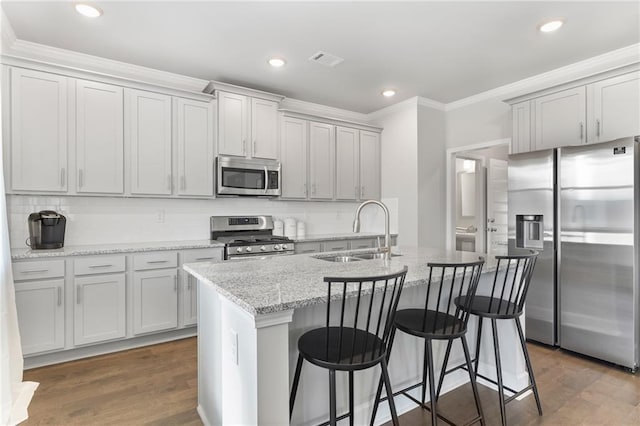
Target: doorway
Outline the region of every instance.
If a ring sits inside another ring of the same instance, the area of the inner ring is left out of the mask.
[[[506,254],[508,249],[507,220],[507,169],[509,149],[509,140],[501,140],[479,145],[448,151],[448,195],[448,235],[447,248],[454,250],[486,253],[491,256]]]

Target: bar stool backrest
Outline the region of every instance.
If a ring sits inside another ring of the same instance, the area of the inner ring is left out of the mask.
[[[326,354],[334,353],[338,358],[335,362],[347,361],[353,363],[355,357],[357,362],[365,362],[367,357],[371,360],[377,359],[385,353],[389,338],[391,328],[408,269],[405,265],[400,272],[387,275],[351,278],[341,277],[325,277],[324,281],[328,288],[328,299],[326,313],[326,339],[327,343]],[[336,353],[335,348],[329,348],[329,338],[330,328],[332,334],[338,333],[339,347]],[[353,338],[352,328],[368,332],[359,334],[365,341]],[[370,333],[377,338],[369,338]],[[364,354],[363,348],[367,349]]]
[[[509,315],[518,315],[522,312],[536,262],[539,253],[534,250],[528,250],[526,253],[519,255],[496,256],[497,265],[491,292],[491,299],[489,307],[489,311],[495,311]]]
[[[429,263],[429,272],[423,317],[422,331],[435,335],[459,334],[465,331],[469,316],[469,309],[476,292],[485,260],[481,256],[479,261],[463,263]],[[465,309],[456,306],[453,302],[457,298],[463,299]]]

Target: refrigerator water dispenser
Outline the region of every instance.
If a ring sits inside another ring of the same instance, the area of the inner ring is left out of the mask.
[[[543,233],[544,229],[543,219],[543,215],[516,215],[516,247],[518,248],[542,250],[544,241]]]

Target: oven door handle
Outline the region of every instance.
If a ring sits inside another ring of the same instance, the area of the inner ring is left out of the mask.
[[[264,192],[266,195],[268,191],[268,185],[269,187],[268,180],[268,170],[267,166],[264,166],[265,179]]]

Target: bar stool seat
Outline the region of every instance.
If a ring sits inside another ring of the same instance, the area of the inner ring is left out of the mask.
[[[396,313],[395,327],[404,332],[418,337],[422,337],[437,340],[447,340],[462,336],[466,331],[465,324],[455,316],[444,313],[440,313],[430,310],[426,311],[426,320],[425,318],[425,309],[403,309]]]
[[[512,302],[493,297],[476,295],[468,309],[471,314],[488,318],[503,319],[512,319],[520,316],[522,312],[518,312],[519,310],[516,304]],[[456,298],[454,302],[461,310],[465,305],[465,301],[461,298]]]

